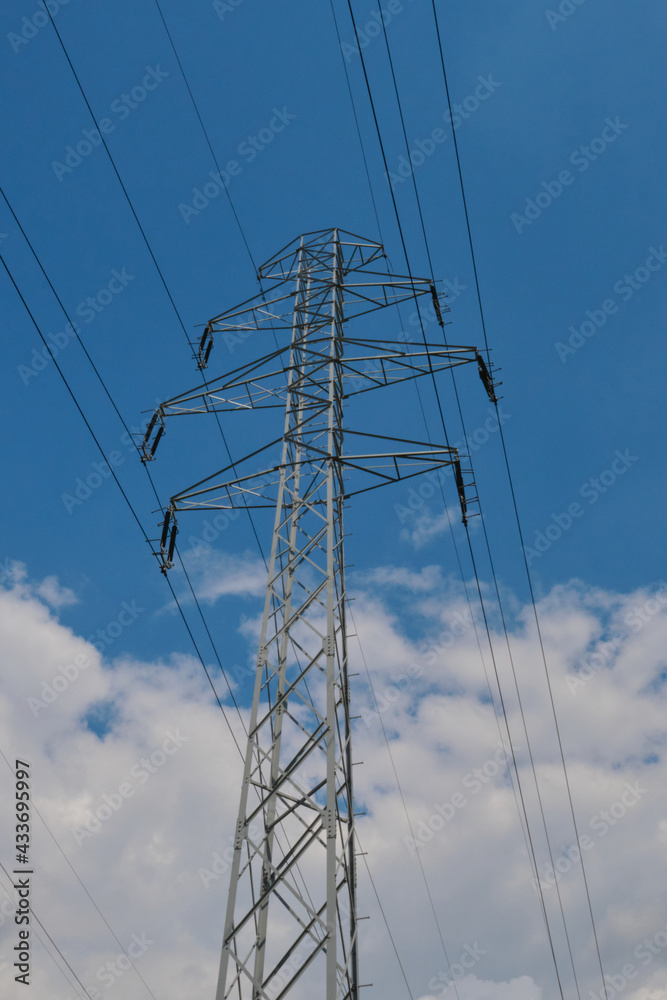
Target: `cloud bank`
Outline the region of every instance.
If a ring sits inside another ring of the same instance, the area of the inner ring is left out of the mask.
[[[531,869],[517,788],[508,771],[508,741],[485,636],[438,566],[417,574],[402,567],[379,567],[357,582],[354,622],[363,649],[351,638],[356,722],[354,757],[360,840],[413,996],[425,1000],[553,1000],[559,993],[538,893],[541,886],[565,995],[576,995],[573,966],[582,998],[602,995],[582,873],[585,866],[609,996],[640,1000],[664,997],[667,980],[667,924],[664,853],[667,842],[665,692],[667,673],[667,588],[660,584],[626,595],[590,589],[578,581],[554,589],[540,604],[541,621],[579,831],[579,846],[573,830],[541,656],[530,609],[519,609],[511,630],[511,654],[521,696],[520,710],[504,635],[494,635],[494,651],[537,860],[537,873]],[[145,663],[98,649],[59,621],[60,610],[77,599],[54,578],[33,583],[17,563],[0,590],[0,646],[5,653],[0,708],[1,749],[9,765],[18,757],[31,763],[33,797],[34,911],[93,998],[136,1000],[153,994],[161,1000],[214,995],[242,759],[197,662],[186,655]],[[372,918],[361,923],[362,980],[367,998],[409,995],[363,862],[359,865],[359,912]],[[44,946],[34,941],[31,1000],[66,1000],[82,993],[46,937]],[[0,923],[3,996],[21,996],[10,958],[16,940],[10,879],[0,871]],[[1,861],[9,873],[14,867],[12,769],[0,759]],[[210,602],[228,591],[210,564],[204,578]],[[256,565],[241,579],[243,593],[258,594]],[[227,716],[241,746],[241,720],[230,710]],[[539,779],[541,806],[533,782],[531,756]],[[552,852],[547,846],[540,809],[544,812]],[[562,927],[561,904],[567,920],[569,947]]]

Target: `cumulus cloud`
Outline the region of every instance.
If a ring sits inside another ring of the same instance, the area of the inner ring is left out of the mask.
[[[459,508],[452,507],[434,514],[431,508],[427,507],[413,515],[406,526],[401,529],[400,538],[404,541],[409,541],[417,551],[432,543],[433,540],[449,531],[451,526],[457,525],[461,519],[461,512]]]
[[[434,1000],[446,996],[448,1000],[456,994],[452,985],[456,982],[458,994],[466,997],[466,1000],[541,1000],[542,991],[536,983],[529,977],[525,976],[506,982],[497,982],[480,980],[474,975],[470,974],[453,981],[444,993],[422,997],[420,1000]]]
[[[184,564],[199,599],[202,603],[210,605],[223,597],[235,596],[247,598],[260,596],[265,592],[267,571],[263,561],[254,554],[247,552],[240,555],[225,552],[208,547],[201,547],[187,553],[184,557]],[[194,599],[188,586],[179,596],[179,601],[183,604],[191,604]],[[176,566],[174,572],[175,579],[182,578],[180,567]],[[176,605],[171,601],[167,609],[174,610]]]
[[[72,590],[60,585],[56,576],[47,576],[39,585],[36,589],[36,593],[53,608],[57,609],[77,603],[78,599]]]
[[[140,975],[160,1000],[214,995],[232,841],[241,777],[241,758],[198,663],[182,654],[155,663],[108,657],[58,621],[59,582],[33,583],[20,570],[6,575],[0,593],[0,639],[5,663],[0,701],[0,748],[8,760],[30,760],[35,805],[125,949],[132,949],[136,969],[124,969],[119,947],[37,814],[33,815],[34,911],[96,1000],[116,995],[135,1000],[149,995]],[[440,577],[437,566],[416,574],[394,566],[359,581],[354,615],[364,659],[355,638],[350,642],[356,722],[354,758],[359,817],[359,836],[414,996],[427,1000],[556,1000],[558,991],[513,784],[507,768],[507,734],[487,650],[480,650],[461,601],[445,589],[442,608],[426,592]],[[667,914],[661,888],[667,817],[664,806],[667,591],[655,586],[626,595],[594,590],[578,582],[553,589],[539,608],[605,971],[623,1000],[655,1000],[664,993],[667,970]],[[510,637],[523,708],[523,723],[503,636],[494,636],[500,680],[537,857],[537,870],[567,993],[574,991],[556,886],[560,892],[582,997],[601,991],[579,857],[569,813],[545,676],[530,609],[523,610]],[[373,982],[367,997],[403,996],[401,974],[364,867],[359,867],[361,926],[362,982]],[[34,946],[32,999],[75,996],[48,941]],[[416,602],[426,595],[420,635],[408,635],[377,589],[409,586]],[[3,996],[19,996],[9,958],[15,940],[12,905],[0,890]],[[11,769],[0,759],[2,815],[11,818],[13,793]],[[3,822],[1,861],[9,872],[14,867],[13,828]],[[547,847],[529,759],[527,736],[538,776],[551,848]],[[102,736],[89,724],[90,713],[103,705],[107,716]],[[29,699],[42,698],[45,684],[58,695],[35,715]],[[229,710],[229,724],[243,747],[242,721]],[[245,593],[258,595],[251,566]]]
[[[394,587],[413,592],[429,592],[440,586],[442,579],[441,570],[439,566],[434,565],[425,567],[420,572],[415,572],[403,567],[387,566],[377,567],[370,571],[356,574],[355,581],[366,586],[373,584],[384,587]]]

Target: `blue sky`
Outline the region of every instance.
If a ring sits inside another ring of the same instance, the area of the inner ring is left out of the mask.
[[[654,407],[664,271],[621,295],[613,289],[665,240],[661,217],[661,8],[650,4],[629,20],[623,5],[588,3],[551,29],[545,12],[531,4],[450,4],[441,14],[453,103],[462,102],[488,77],[496,88],[457,129],[490,344],[502,373],[507,438],[528,540],[577,499],[582,485],[609,467],[617,449],[629,449],[639,460],[533,568],[543,588],[573,576],[618,588],[656,580],[661,576],[659,502],[663,437]],[[219,14],[207,2],[163,10],[221,166],[236,158],[241,172],[230,180],[229,191],[257,263],[296,234],[333,224],[378,237],[329,6],[258,10],[248,1]],[[136,424],[152,404],[196,382],[187,343],[102,147],[58,180],[53,167],[93,124],[50,25],[14,52],[8,40],[2,70],[14,98],[5,105],[4,189],[71,314],[123,269],[133,278],[102,312],[81,323],[84,340],[128,423]],[[153,4],[63,6],[57,22],[97,118],[110,117],[109,145],[188,331],[255,290],[252,268],[224,194],[186,223],[178,210],[216,171],[158,13]],[[5,277],[8,339],[2,394],[12,418],[8,446],[37,509],[12,490],[5,515],[7,555],[25,558],[36,570],[53,571],[53,545],[61,578],[69,585],[86,580],[89,610],[124,598],[128,575],[158,593],[159,585],[112,482],[69,516],[60,498],[98,457],[52,366],[24,382],[17,369],[42,345]],[[481,344],[482,336],[450,135],[416,171],[436,276],[461,293],[452,301],[450,342]],[[444,96],[429,5],[406,3],[387,25],[412,149],[443,124]],[[511,587],[522,587],[520,554],[507,507],[507,492],[497,435],[474,458],[501,574]],[[347,48],[346,53],[388,256],[397,272],[405,267],[357,56]],[[45,333],[62,331],[66,323],[5,207],[2,226],[6,259]],[[76,342],[60,358],[108,450],[114,450],[122,433]],[[366,46],[390,167],[405,155],[381,37]],[[409,179],[395,188],[414,274],[429,272]],[[510,219],[569,166],[573,180],[540,216],[517,232]],[[562,361],[556,349],[610,298],[618,309],[593,336]],[[569,162],[573,152],[602,134],[607,117],[626,126],[585,171]],[[251,162],[237,148],[274,118],[274,107],[294,117]],[[374,500],[383,549],[400,545],[391,494]],[[132,110],[120,99],[158,65],[167,76]],[[125,448],[123,470],[147,524],[152,517],[133,458]],[[17,31],[26,12],[20,6],[3,12],[3,35]],[[182,481],[176,462],[158,472],[168,494]],[[353,35],[345,7],[338,12],[342,40],[350,46]],[[477,394],[470,427],[483,423],[484,399]],[[355,559],[377,558],[366,538]],[[211,372],[232,360],[220,347]],[[357,11],[361,27],[371,22],[372,6]],[[234,359],[254,348],[238,347]]]
[[[665,8],[656,0],[631,7],[617,0],[536,4],[523,0],[451,0],[438,6],[452,102],[459,107],[456,130],[490,348],[502,381],[500,409],[536,593],[543,598],[578,579],[588,594],[650,593],[665,579],[663,351],[667,242],[665,215]],[[154,0],[69,0],[54,18],[121,175],[183,323],[173,308],[103,147],[84,144],[85,155],[69,153],[94,125],[52,27],[44,24],[37,1],[17,0],[0,11],[3,147],[0,157],[2,188],[128,425],[138,427],[159,401],[198,384],[188,341],[209,318],[257,292],[251,259],[224,192],[193,202],[217,171]],[[257,265],[298,234],[335,225],[384,242],[394,272],[407,270],[346,2],[333,0],[344,49],[340,49],[329,3],[161,2],[161,7],[220,167],[230,172],[228,191]],[[61,625],[86,640],[130,608],[142,608],[109,647],[108,655],[155,663],[193,652],[157,566],[113,480],[103,477],[79,505],[67,500],[101,459],[52,362],[38,359],[43,344],[3,270],[2,442],[5,465],[0,558],[8,587],[12,560],[24,563],[32,586],[53,576],[74,597],[50,604]],[[402,105],[435,276],[450,293],[449,343],[484,345],[431,7],[425,0],[383,3]],[[150,538],[157,537],[159,513],[140,463],[81,349],[6,205],[0,202],[0,252],[44,335],[60,345],[57,359]],[[355,501],[349,511],[351,581],[361,591],[378,567],[397,566],[410,575],[436,565],[442,602],[458,601],[458,572],[438,493],[398,486]],[[248,520],[241,516],[212,539],[207,563],[191,563],[213,637],[227,666],[253,660],[253,621],[260,610],[264,570]],[[483,388],[472,366],[457,376],[493,557],[511,621],[520,629],[528,590],[502,452]],[[375,34],[374,3],[354,1],[366,61],[413,274],[427,277],[429,266],[411,179],[399,174],[406,155],[383,39]],[[228,463],[216,428],[195,419],[170,428],[151,470],[163,499]],[[352,414],[359,423],[421,439],[425,433],[414,391],[399,413],[364,400]],[[273,427],[232,418],[225,425],[234,459],[257,448]],[[257,337],[241,345],[216,344],[208,372],[213,376],[257,356],[263,347]],[[434,608],[416,604],[398,620],[406,642],[419,643],[434,626]],[[461,440],[462,432],[448,377],[440,385],[450,441]],[[383,318],[387,335],[420,335],[407,310]],[[86,708],[93,731],[113,725],[113,698],[100,709],[92,698]],[[343,68],[347,67],[378,215],[376,220]],[[430,434],[441,438],[432,388],[420,388]],[[492,580],[478,522],[471,534],[482,581]],[[181,522],[183,550],[204,527],[194,514]],[[186,598],[185,607],[207,662],[213,658],[203,630]],[[383,613],[402,612],[405,594],[388,586]],[[259,516],[256,527],[267,551],[271,519]],[[240,701],[247,704],[248,682],[241,680]],[[184,580],[175,572],[174,588],[184,595]]]

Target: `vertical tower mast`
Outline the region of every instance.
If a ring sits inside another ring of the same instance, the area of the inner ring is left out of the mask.
[[[217,998],[244,993],[245,982],[252,967],[253,999],[280,996],[287,987],[283,970],[289,964],[291,984],[322,952],[326,953],[326,997],[356,997],[355,892],[351,772],[349,766],[349,696],[343,620],[345,597],[342,579],[342,478],[340,465],[342,400],[338,273],[341,253],[336,233],[332,249],[331,327],[326,382],[321,377],[322,359],[308,351],[312,316],[324,307],[326,296],[313,290],[310,272],[312,263],[302,249],[299,253],[281,468],[259,652],[231,874]],[[302,886],[298,860],[323,847],[326,854],[322,903],[318,906]],[[274,954],[267,939],[271,909],[279,907],[292,925],[290,947]],[[255,816],[263,816],[263,829],[255,844],[249,829]],[[313,463],[311,446],[324,451]],[[275,981],[283,988],[270,990]]]
[[[476,349],[425,344],[423,348],[381,338],[345,336],[345,324],[351,319],[426,293],[436,297],[430,282],[373,271],[370,266],[385,255],[381,246],[335,229],[300,237],[260,269],[261,276],[275,282],[264,297],[210,320],[199,346],[200,367],[206,367],[214,335],[271,330],[276,336],[291,329],[291,342],[223,377],[160,405],[142,443],[145,461],[153,458],[168,416],[206,412],[224,412],[285,406],[281,463],[240,475],[238,467],[254,461],[277,441],[172,498],[164,521],[160,553],[164,570],[170,566],[176,540],[176,511],[270,507],[276,508],[235,839],[216,1000],[281,1000],[284,996],[338,1000],[359,1000],[354,815],[344,556],[343,509],[347,496],[435,469],[453,465],[464,517],[467,511],[466,489],[457,450],[348,429],[345,434],[374,445],[357,454],[344,453],[343,398],[475,360],[492,384]],[[346,472],[361,483],[349,487]]]

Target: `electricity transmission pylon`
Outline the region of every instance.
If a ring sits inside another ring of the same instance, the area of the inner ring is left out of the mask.
[[[344,399],[476,360],[490,396],[494,398],[491,377],[476,348],[427,344],[416,346],[374,335],[375,311],[429,294],[442,324],[438,297],[430,281],[375,271],[385,256],[381,245],[333,228],[297,238],[260,268],[260,279],[272,283],[263,294],[209,321],[198,347],[199,368],[206,367],[215,335],[274,337],[277,348],[223,376],[162,403],[153,416],[142,445],[144,460],[152,460],[168,416],[279,408],[284,410],[283,436],[173,497],[164,519],[159,555],[165,572],[172,564],[179,512],[271,507],[275,516],[231,872],[216,1000],[278,1000],[289,995],[335,1000],[357,1000],[359,992],[356,853],[343,518],[344,501],[353,494],[452,465],[465,520],[467,486],[456,449],[343,428]],[[347,323],[365,315],[366,335],[351,334]],[[355,446],[350,454],[344,448],[344,437]]]

